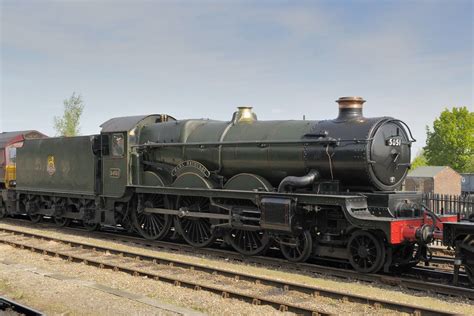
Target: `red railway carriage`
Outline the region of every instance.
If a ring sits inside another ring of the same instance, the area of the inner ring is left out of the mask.
[[[22,146],[25,139],[31,139],[44,138],[48,136],[34,130],[25,130],[27,131],[22,131],[4,132],[0,133],[0,188],[7,188],[14,187],[16,183],[16,149]]]

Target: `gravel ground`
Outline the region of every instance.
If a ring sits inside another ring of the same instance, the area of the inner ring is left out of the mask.
[[[249,295],[281,301],[290,304],[295,304],[311,308],[329,313],[350,313],[356,310],[363,310],[365,314],[376,313],[389,313],[391,310],[377,309],[368,305],[347,302],[341,305],[339,300],[332,299],[325,297],[320,297],[317,299],[309,295],[295,291],[284,291],[273,287],[242,280],[236,280],[233,278],[220,275],[215,275],[200,271],[193,271],[188,269],[161,264],[151,264],[148,262],[140,262],[130,258],[125,258],[107,253],[98,252],[94,253],[88,250],[83,250],[79,251],[74,251],[72,254],[88,260],[97,260],[109,263],[128,266],[139,266],[141,270],[157,274],[161,276],[178,277],[183,281],[196,282],[207,285],[212,285],[219,288],[233,290]],[[69,247],[53,241],[46,241],[28,239],[27,244],[32,246],[41,247],[46,247],[49,249],[57,249],[63,253],[68,254]],[[11,235],[7,240],[17,240],[22,241],[21,237]]]
[[[8,258],[9,264],[0,263],[0,293],[5,296],[41,311],[49,315],[165,315],[179,315],[179,314],[100,291],[92,289],[84,285],[80,280],[64,278],[67,274],[62,275],[53,262],[58,259],[41,258],[40,255],[28,254],[24,251],[13,249],[8,246],[0,245],[1,260]],[[69,272],[71,278],[75,278],[74,273],[80,271],[71,264],[69,268],[65,267]],[[56,272],[56,278],[44,276],[48,272]],[[41,270],[40,266],[53,268],[46,270]],[[21,265],[14,264],[21,261]]]
[[[110,300],[107,293],[99,293],[91,298],[90,289],[77,283],[77,279],[102,284],[131,293],[140,293],[167,303],[190,306],[198,310],[212,314],[277,314],[275,310],[268,307],[258,307],[232,300],[224,300],[218,295],[189,290],[158,282],[145,278],[136,278],[124,273],[119,273],[88,266],[78,263],[69,263],[61,259],[50,257],[0,244],[0,280],[7,280],[8,287],[14,287],[13,295],[19,300],[26,299],[31,306],[37,302],[29,302],[33,296],[38,298],[36,291],[41,292],[41,300],[45,300],[47,296],[61,294],[60,303],[50,300],[46,306],[40,308],[51,313],[58,313],[63,314],[65,310],[73,314],[87,313],[92,310],[94,314],[110,315],[115,314],[127,314],[129,310],[134,310],[137,314],[146,315],[150,314],[150,308],[112,296]],[[351,303],[340,304],[340,300],[334,300],[322,297],[308,303],[308,296],[299,293],[278,291],[262,285],[249,284],[248,282],[233,280],[232,288],[247,293],[258,293],[263,296],[268,296],[290,302],[308,305],[331,313],[344,314],[350,314],[356,310],[361,311],[365,314],[374,314],[378,312],[389,313],[385,310],[376,310],[369,306]],[[207,276],[203,273],[177,268],[163,268],[171,274],[178,274],[181,278],[191,280],[194,273],[195,279],[207,284],[211,282],[217,285],[229,285],[229,280],[219,276]],[[53,273],[53,279],[43,276],[48,273]],[[159,314],[175,314],[159,310]],[[15,275],[14,279],[9,279],[7,275]],[[63,275],[58,279],[54,279],[59,273]],[[113,306],[114,309],[104,308],[104,306]],[[62,301],[66,302],[62,308]],[[53,247],[52,242],[47,243]]]
[[[217,295],[186,289],[144,278],[137,278],[125,273],[93,267],[78,263],[70,263],[58,258],[50,257],[5,245],[0,245],[0,294],[6,296],[51,315],[177,315],[170,312],[144,304],[106,293],[78,284],[77,280],[92,282],[131,293],[138,293],[157,300],[164,303],[179,306],[214,315],[234,315],[238,314],[247,315],[263,314],[267,315],[278,314],[273,308],[264,306],[255,306],[232,299],[224,299]],[[45,271],[74,279],[60,280],[43,276]],[[39,269],[42,273],[31,272]]]
[[[71,264],[55,258],[49,258],[23,250],[17,250],[7,246],[1,246],[0,258],[14,258],[20,262],[27,262],[46,269],[52,269],[86,280],[90,280],[135,293],[142,293],[165,302],[188,307],[211,314],[225,314],[229,315],[242,314],[277,314],[275,310],[269,307],[260,307],[254,306],[234,300],[224,300],[219,296],[207,293],[177,288],[173,286],[142,278],[141,282],[137,282],[137,278],[121,273],[98,269],[80,264]],[[416,304],[467,315],[473,314],[474,308],[473,302],[458,298],[451,298],[390,287],[339,280],[333,280],[329,278],[316,278],[288,272],[260,268],[247,265],[230,263],[220,260],[184,255],[127,246],[119,243],[69,235],[57,232],[45,231],[22,227],[23,229],[73,240],[95,243],[108,247],[113,247],[163,257],[191,261],[207,265],[214,265],[218,264],[220,268],[237,271],[244,271],[249,273],[309,284],[320,287],[354,293],[371,297]],[[328,310],[341,314],[375,314],[384,312],[372,310],[368,306],[361,310],[361,305],[355,304],[351,307],[335,300],[327,301],[319,297],[317,304],[323,306]],[[16,227],[1,223],[0,227]],[[4,278],[8,273],[1,272],[0,277]],[[0,294],[4,290],[0,286]],[[102,314],[109,314],[106,310]]]

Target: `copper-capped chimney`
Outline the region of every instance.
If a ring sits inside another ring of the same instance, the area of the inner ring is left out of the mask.
[[[361,97],[353,96],[351,97],[341,97],[336,101],[339,105],[339,115],[336,120],[339,121],[343,121],[360,118],[363,118],[363,103],[367,102]]]

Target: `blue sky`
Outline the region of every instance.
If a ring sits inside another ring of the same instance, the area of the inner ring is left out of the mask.
[[[309,119],[329,119],[337,116],[336,99],[341,96],[360,95],[367,99],[365,116],[394,116],[408,122],[418,140],[415,151],[425,144],[425,128],[445,107],[466,106],[473,108],[473,1],[454,0],[432,1],[142,1],[16,1],[0,0],[1,54],[0,131],[34,129],[53,135],[53,117],[62,113],[62,101],[75,91],[83,95],[86,104],[81,126],[82,134],[98,133],[100,124],[110,117],[152,113],[168,113],[178,118],[210,118],[228,120],[237,105],[253,105],[259,119],[300,119],[304,115]]]

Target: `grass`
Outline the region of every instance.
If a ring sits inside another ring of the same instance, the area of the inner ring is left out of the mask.
[[[8,281],[4,279],[0,279],[0,294],[1,294],[10,298],[14,300],[19,300],[25,297],[24,292],[22,291],[17,290],[13,287],[12,287]]]

